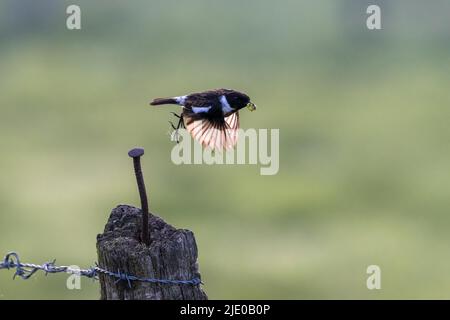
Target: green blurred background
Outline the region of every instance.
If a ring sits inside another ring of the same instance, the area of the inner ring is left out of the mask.
[[[450,196],[450,128],[448,124],[450,96],[450,3],[446,1],[338,1],[332,0],[236,1],[112,1],[0,0],[0,256],[11,250],[19,252],[23,261],[41,263],[56,258],[58,264],[75,264],[86,268],[96,261],[95,236],[102,231],[112,208],[121,203],[140,205],[131,163],[126,153],[132,146],[144,146],[146,153],[143,162],[151,210],[175,226],[193,230],[199,249],[199,263],[206,291],[211,299],[422,298],[450,298]],[[241,125],[245,128],[280,128],[280,172],[274,176],[261,176],[257,165],[221,166],[175,165],[169,160],[173,144],[168,138],[168,122],[175,107],[152,109],[147,103],[155,97],[188,93],[216,87],[231,87],[247,92],[259,108],[255,113],[241,112]],[[13,271],[0,271],[0,299],[99,299],[99,283],[82,278],[82,290],[66,290],[66,274],[45,276],[41,273],[26,281],[12,279]],[[367,5],[378,4],[382,10],[382,31],[368,31],[365,25]],[[82,12],[82,30],[66,30],[67,5],[78,4]],[[382,290],[366,289],[366,266],[379,265],[382,271]]]

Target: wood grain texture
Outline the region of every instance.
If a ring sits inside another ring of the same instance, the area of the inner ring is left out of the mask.
[[[121,205],[113,209],[105,228],[104,233],[97,236],[97,248],[99,267],[115,272],[119,271],[140,277],[161,279],[182,280],[189,280],[200,276],[197,261],[198,253],[194,234],[189,230],[175,228],[154,215],[150,214],[148,223],[151,242],[148,247],[141,243],[139,238],[141,233],[141,210],[127,205]],[[108,300],[206,300],[207,296],[200,285],[180,284],[158,284],[133,281],[130,289],[126,281],[117,282],[114,278],[100,274],[101,299]]]

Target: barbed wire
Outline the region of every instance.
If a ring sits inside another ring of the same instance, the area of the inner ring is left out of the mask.
[[[29,263],[22,263],[19,258],[19,255],[15,252],[10,252],[5,255],[3,260],[0,264],[0,269],[16,269],[12,279],[14,279],[18,276],[23,279],[26,280],[33,276],[38,271],[44,271],[46,275],[54,273],[65,273],[74,274],[97,280],[99,275],[101,274],[116,278],[116,283],[120,281],[126,281],[129,287],[131,288],[131,282],[135,281],[142,282],[175,285],[196,285],[203,284],[199,278],[195,278],[188,280],[176,280],[164,279],[144,278],[124,273],[119,270],[116,273],[99,267],[97,263],[92,267],[88,269],[80,269],[67,266],[56,266],[55,264],[56,260],[44,263],[41,265]]]

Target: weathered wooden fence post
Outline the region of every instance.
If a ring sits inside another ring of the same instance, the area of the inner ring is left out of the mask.
[[[197,261],[198,252],[194,236],[191,231],[183,229],[177,229],[165,222],[160,218],[152,214],[148,214],[148,219],[143,219],[143,210],[126,205],[121,205],[113,209],[103,232],[97,236],[97,249],[99,266],[104,269],[125,275],[122,280],[100,273],[101,299],[107,300],[114,299],[132,300],[177,300],[181,299],[190,300],[205,300],[207,297],[200,284],[182,283],[172,283],[171,280],[185,280],[200,279]],[[169,280],[168,282],[136,281],[128,281],[125,274],[134,276],[144,279]],[[142,232],[143,221],[148,223],[148,233]],[[142,238],[142,234],[149,234],[148,246]]]

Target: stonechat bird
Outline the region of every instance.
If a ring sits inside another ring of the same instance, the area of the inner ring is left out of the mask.
[[[192,137],[204,146],[216,150],[232,149],[236,144],[238,139],[239,119],[239,110],[246,107],[251,111],[256,110],[256,105],[250,101],[249,96],[244,93],[229,89],[216,89],[197,93],[193,93],[186,95],[154,99],[150,104],[154,106],[172,104],[182,106],[182,111],[180,115],[173,113],[179,120],[177,126],[171,124],[177,135],[179,127],[185,127]]]

